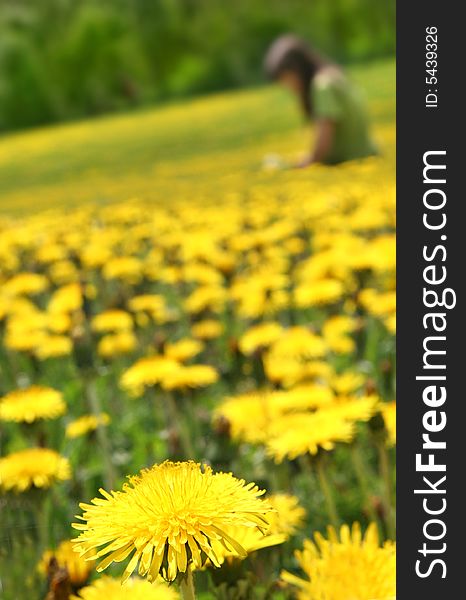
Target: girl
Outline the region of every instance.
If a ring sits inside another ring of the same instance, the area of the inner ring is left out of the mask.
[[[335,164],[376,154],[376,148],[370,137],[367,117],[363,101],[358,91],[346,78],[341,68],[314,52],[304,41],[293,35],[286,35],[277,39],[268,50],[265,60],[265,69],[269,77],[279,82],[288,88],[298,97],[303,111],[307,119],[314,119],[316,123],[316,135],[313,147],[307,156],[296,166],[303,167],[316,163]]]

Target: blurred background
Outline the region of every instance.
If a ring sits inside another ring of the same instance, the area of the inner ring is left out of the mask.
[[[211,0],[2,0],[0,4],[0,131],[8,131],[140,107],[204,93],[251,85],[263,81],[262,60],[265,49],[276,36],[287,31],[292,31],[310,40],[318,49],[344,64],[366,61],[393,55],[395,47],[395,2],[384,0],[238,0],[231,2]]]

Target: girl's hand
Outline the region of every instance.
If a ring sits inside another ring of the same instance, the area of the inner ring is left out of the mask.
[[[302,159],[293,165],[292,164],[292,168],[298,169],[302,169],[307,167],[311,165],[315,162],[311,156],[307,156]]]
[[[262,163],[262,169],[268,171],[282,170],[287,167],[285,162],[282,157],[276,154],[270,154],[263,157]]]

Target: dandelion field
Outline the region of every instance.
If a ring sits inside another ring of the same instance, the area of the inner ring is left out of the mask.
[[[354,68],[351,75],[365,87],[381,156],[352,164],[296,171],[276,169],[275,153],[292,158],[310,143],[290,98],[269,87],[219,95],[156,109],[13,135],[0,140],[0,597],[7,599],[122,598],[252,600],[391,600],[395,595],[395,198],[394,63],[386,62]]]

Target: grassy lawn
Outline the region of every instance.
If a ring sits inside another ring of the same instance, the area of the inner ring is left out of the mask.
[[[205,192],[222,177],[236,178],[236,185],[247,177],[248,185],[263,178],[260,167],[263,156],[269,152],[294,156],[309,145],[308,135],[292,98],[275,86],[262,88],[217,95],[144,111],[56,126],[7,136],[0,140],[0,210],[5,213],[28,211],[90,201],[119,200],[134,196],[155,200],[165,200],[168,190],[191,193],[193,186]],[[366,93],[379,144],[391,159],[394,153],[394,103],[395,67],[392,61],[351,68],[351,75],[362,87]]]

